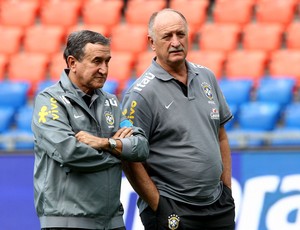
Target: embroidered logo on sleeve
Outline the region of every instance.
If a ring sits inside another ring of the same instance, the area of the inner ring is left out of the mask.
[[[57,102],[54,98],[50,98],[50,101],[51,107],[49,110],[47,106],[42,106],[38,114],[39,118],[39,123],[44,123],[48,120],[46,118],[49,114],[52,118],[52,120],[56,120],[59,119],[58,111],[58,107]]]
[[[133,125],[133,121],[135,117],[135,107],[137,106],[137,102],[135,100],[131,102],[131,106],[128,112],[128,109],[124,109],[122,113],[123,115],[127,117],[127,118]]]

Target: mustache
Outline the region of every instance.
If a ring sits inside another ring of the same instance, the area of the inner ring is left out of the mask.
[[[182,48],[172,48],[168,51],[171,52],[182,52],[185,50]]]

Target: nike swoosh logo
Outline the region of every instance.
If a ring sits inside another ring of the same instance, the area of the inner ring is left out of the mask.
[[[77,119],[81,117],[83,117],[83,115],[75,115],[74,113],[74,118]]]
[[[174,102],[173,100],[170,104],[166,105],[165,106],[166,109],[170,109],[169,108],[173,103]]]

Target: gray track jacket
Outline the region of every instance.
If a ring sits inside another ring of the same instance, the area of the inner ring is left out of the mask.
[[[122,114],[116,96],[106,93],[99,89],[95,92],[97,96],[93,98],[93,105],[90,110],[68,78],[67,71],[62,73],[60,81],[38,94],[35,100],[32,128],[35,138],[34,194],[36,210],[41,222],[41,228],[50,227],[73,227],[91,229],[110,229],[124,226],[123,217],[123,210],[120,200],[120,192],[122,172],[120,160],[105,151],[96,150],[87,145],[76,140],[75,134],[82,130],[100,137],[110,137],[125,123],[129,122]],[[144,161],[148,156],[149,152],[147,140],[142,129],[134,127],[134,133],[132,137],[122,139],[123,146],[122,159],[130,161]]]

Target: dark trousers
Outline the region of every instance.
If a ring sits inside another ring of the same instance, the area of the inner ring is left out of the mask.
[[[141,214],[141,220],[146,230],[194,230],[235,230],[235,206],[231,191],[232,190],[225,186],[224,187],[221,197],[213,204],[205,206],[196,206],[183,203],[161,196],[159,202],[158,210],[155,212],[149,207],[144,210]]]

